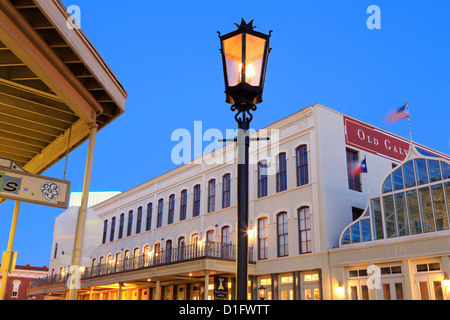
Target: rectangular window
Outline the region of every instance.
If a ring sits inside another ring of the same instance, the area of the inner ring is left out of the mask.
[[[133,210],[130,210],[129,213],[128,218],[127,235],[128,236],[132,235],[131,234],[133,218]]]
[[[257,225],[258,231],[258,235],[257,233],[258,239],[258,259],[260,260],[267,259],[268,257],[268,233],[267,218],[262,218],[258,219],[258,227]]]
[[[267,163],[266,161],[262,161],[258,163],[258,198],[262,197],[267,196],[268,185],[267,184]]]
[[[436,221],[436,227],[437,231],[450,229],[449,228],[448,223],[448,218],[445,204],[445,200],[443,186],[440,184],[431,187],[431,190],[433,199],[434,209]]]
[[[210,180],[208,184],[208,212],[212,212],[215,211],[215,186],[216,184],[214,179],[212,180]]]
[[[304,146],[301,146],[296,149],[297,179],[297,186],[303,185],[309,183],[308,178],[308,162],[307,149],[306,145],[302,145]]]
[[[386,231],[387,238],[397,237],[396,224],[396,219],[393,200],[393,197],[394,196],[391,195],[383,197],[383,203],[385,215]]]
[[[283,191],[287,189],[287,181],[286,160],[286,154],[284,153],[280,153],[278,157],[277,180],[276,179],[277,184],[276,187],[277,192],[279,192]]]
[[[141,231],[142,215],[142,207],[139,207],[138,210],[137,220],[136,227],[136,234],[139,234]]]
[[[115,227],[116,217],[113,217],[111,223],[110,239],[110,241],[114,241],[115,229]]]
[[[153,207],[152,203],[149,203],[147,206],[147,210],[146,227],[146,231],[150,230],[151,228],[152,212],[152,207]]]
[[[405,203],[405,195],[402,191],[402,193],[399,193],[395,194],[394,198],[397,216],[398,229],[398,233],[400,237],[401,236],[409,235],[409,224]]]
[[[287,213],[280,213],[277,217],[277,231],[278,257],[288,256],[288,226]]]
[[[180,221],[184,220],[186,219],[187,203],[187,190],[183,190],[181,193],[180,210]]]
[[[419,208],[418,201],[417,190],[406,191],[406,197],[409,216],[410,234],[418,234],[422,233],[422,226]]]
[[[194,188],[194,192],[193,207],[193,217],[199,216],[200,212],[200,196],[201,194],[200,185],[196,185]]]
[[[354,166],[358,164],[358,153],[355,151],[348,149],[346,151],[347,166],[348,178],[349,189],[361,192],[363,190],[361,189],[360,174],[358,173],[354,173],[353,170]]]
[[[162,225],[163,211],[164,205],[164,201],[163,199],[159,199],[158,203],[157,220],[157,228],[161,227]]]
[[[172,224],[174,220],[174,216],[175,200],[175,195],[171,195],[169,198],[169,202],[168,217],[168,224]]]
[[[383,239],[384,237],[381,207],[380,199],[376,197],[376,199],[371,200],[371,205],[372,215],[373,219],[374,239],[375,240]]]
[[[223,176],[223,180],[222,189],[223,189],[222,196],[222,208],[226,208],[230,206],[230,183],[230,174],[227,174]]]
[[[433,214],[433,210],[431,200],[430,190],[429,187],[425,187],[418,190],[419,192],[419,201],[422,214],[423,224],[424,233],[425,232],[430,232],[435,231],[435,226]]]

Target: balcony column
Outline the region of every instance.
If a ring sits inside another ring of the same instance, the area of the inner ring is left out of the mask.
[[[204,300],[208,300],[208,294],[209,278],[210,272],[211,271],[207,270],[205,272],[205,278],[204,287],[205,285],[204,292]]]
[[[123,282],[120,282],[119,285],[118,300],[122,300],[122,294],[123,294],[122,290],[123,286]]]
[[[158,278],[156,281],[155,296],[155,300],[160,300],[160,281]]]

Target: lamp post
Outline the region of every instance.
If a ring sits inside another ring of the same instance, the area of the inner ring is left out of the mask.
[[[270,31],[268,35],[253,30],[253,20],[247,23],[242,19],[241,24],[237,25],[237,30],[221,36],[219,31],[225,84],[226,102],[232,104],[231,110],[238,112],[234,115],[238,125],[237,145],[238,149],[238,168],[237,215],[236,294],[237,300],[247,300],[248,251],[248,171],[249,145],[250,141],[249,134],[250,123],[253,117],[250,111],[256,111],[256,104],[261,103],[267,64],[268,55],[270,51],[269,45]]]

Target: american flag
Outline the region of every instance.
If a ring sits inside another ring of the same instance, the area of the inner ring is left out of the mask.
[[[409,117],[409,112],[407,104],[405,104],[405,105],[398,109],[393,111],[387,115],[386,119],[386,123],[390,124],[391,123],[395,122],[401,119]]]

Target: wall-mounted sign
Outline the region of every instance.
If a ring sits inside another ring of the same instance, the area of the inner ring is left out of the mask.
[[[214,299],[217,300],[227,300],[228,298],[228,277],[216,276],[214,278]]]
[[[66,209],[68,206],[70,190],[70,181],[62,180],[43,176],[29,173],[28,172],[15,170],[4,167],[0,167],[0,198],[8,199],[32,203]]]
[[[374,154],[400,162],[404,160],[409,150],[410,141],[409,140],[397,137],[387,132],[351,118],[344,116],[345,136],[345,140],[347,145],[359,148]],[[423,146],[418,145],[414,143],[419,152],[429,155],[441,157],[448,159],[448,156],[438,153]]]

